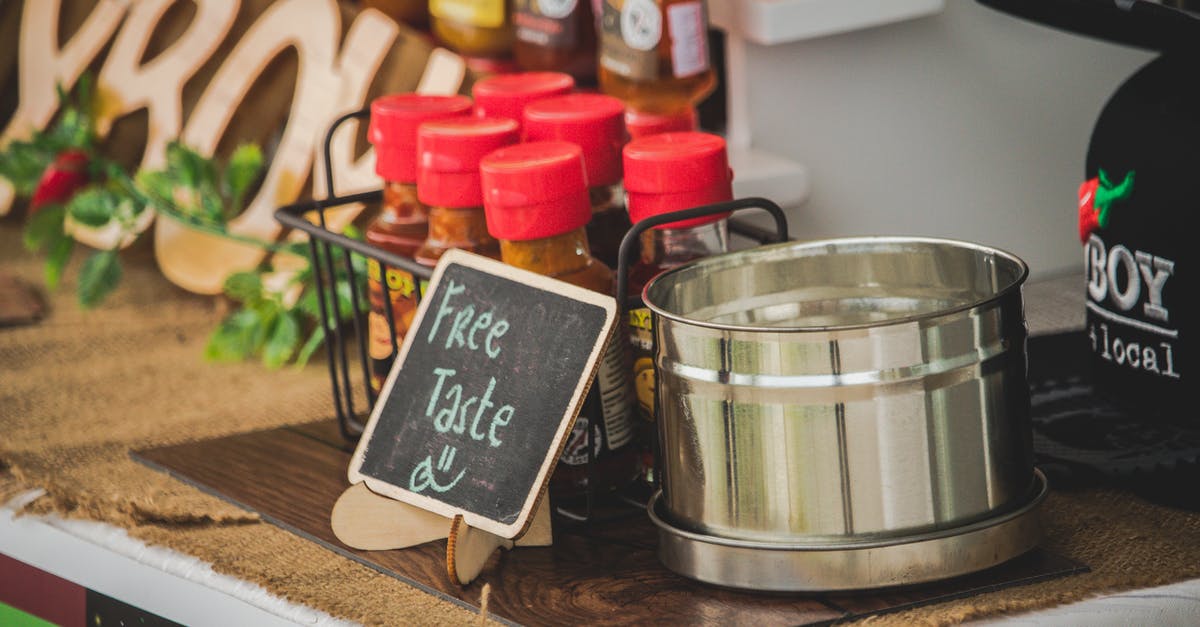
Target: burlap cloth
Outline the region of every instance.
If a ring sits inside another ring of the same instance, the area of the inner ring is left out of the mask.
[[[27,510],[102,521],[125,528],[132,537],[210,561],[216,571],[253,582],[278,595],[346,619],[373,624],[460,624],[478,621],[476,615],[342,557],[129,459],[128,450],[317,420],[332,414],[327,372],[321,364],[269,372],[258,364],[208,364],[201,357],[205,339],[224,313],[219,299],[188,294],[168,283],[155,269],[152,257],[144,248],[123,252],[125,274],[118,291],[100,308],[83,312],[74,301],[72,281],[81,260],[77,254],[66,274],[66,284],[48,296],[49,317],[35,325],[0,329],[0,501],[29,487],[46,490]],[[1054,491],[1046,503],[1047,549],[1087,563],[1093,572],[866,620],[870,622],[953,623],[1003,612],[1044,608],[1105,592],[1157,585],[1200,576],[1200,516],[1150,504],[1120,490]],[[0,271],[40,286],[41,261],[21,248],[18,222],[11,217],[0,223]]]

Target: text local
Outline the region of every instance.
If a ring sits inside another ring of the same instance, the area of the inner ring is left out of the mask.
[[[485,414],[496,406],[491,398],[496,386],[496,379],[491,376],[482,396],[464,397],[462,385],[451,381],[458,372],[451,368],[434,367],[433,372],[437,379],[425,410],[426,417],[433,418],[435,429],[442,433],[466,434],[476,441],[487,440],[490,446],[498,447],[503,443],[497,431],[511,422],[516,409],[507,404],[499,406],[490,416],[490,420],[484,423]],[[453,299],[465,291],[466,287],[448,279],[448,285],[434,315],[434,321],[425,340],[428,345],[440,341],[446,350],[457,349],[483,353],[489,359],[495,359],[502,351],[500,340],[510,328],[508,321],[497,317],[491,309],[478,314],[473,304],[458,307],[452,304]],[[444,331],[444,342],[439,336],[439,330]],[[468,427],[468,413],[472,413]]]

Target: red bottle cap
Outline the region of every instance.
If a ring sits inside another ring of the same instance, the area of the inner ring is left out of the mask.
[[[732,173],[729,167],[724,138],[716,135],[700,132],[678,132],[653,135],[630,141],[623,150],[624,180],[630,217],[634,223],[652,216],[732,199]],[[713,222],[726,218],[728,213],[670,223],[656,228],[684,228]]]
[[[484,204],[489,232],[498,239],[523,241],[556,236],[584,227],[592,216],[588,195],[581,147],[575,144],[559,141],[523,143],[500,149],[486,156],[480,164],[484,193]]]
[[[416,144],[418,127],[423,121],[468,115],[472,107],[471,100],[463,95],[446,96],[403,93],[379,97],[372,101],[368,135],[369,142],[374,146],[376,155],[376,173],[386,180],[413,184],[417,179]]]
[[[589,185],[594,187],[612,185],[621,181],[621,149],[625,142],[624,105],[621,100],[607,95],[587,93],[576,93],[547,98],[531,103],[525,108],[523,134],[526,141],[563,140],[579,145],[582,148]]]
[[[472,94],[475,100],[475,114],[479,117],[502,117],[522,121],[524,107],[533,101],[552,96],[567,94],[574,88],[574,79],[568,74],[557,72],[519,72],[515,73],[494,75],[477,81],[472,88]]]
[[[698,116],[695,108],[687,108],[675,114],[665,115],[638,111],[630,109],[625,113],[625,122],[628,133],[631,139],[636,139],[645,136],[670,132],[693,131],[698,129]]]
[[[516,121],[502,118],[488,119],[462,117],[426,122],[419,127],[417,139],[418,171],[417,184],[418,199],[426,205],[445,207],[477,207],[483,204],[480,182],[480,162],[483,157],[496,149],[516,143],[520,137]]]

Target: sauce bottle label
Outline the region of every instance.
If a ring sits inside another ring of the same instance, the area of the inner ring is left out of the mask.
[[[429,0],[429,13],[436,18],[460,22],[479,27],[496,28],[503,26],[505,19],[505,5],[504,0]]]
[[[632,424],[630,419],[631,403],[626,360],[626,343],[615,338],[606,351],[600,366],[595,383],[589,391],[589,396],[598,395],[598,403],[593,399],[586,400],[569,436],[560,459],[562,463],[574,466],[586,464],[588,460],[587,441],[589,428],[594,430],[595,449],[592,454],[598,457],[606,450],[619,450],[631,441],[633,434]],[[598,404],[600,416],[590,415],[596,413],[594,409]]]
[[[654,399],[656,380],[653,364],[652,314],[649,309],[643,307],[630,310],[628,314],[629,340],[633,361],[632,375],[637,407],[637,416],[643,421],[654,422]]]
[[[412,274],[390,267],[386,273],[387,295],[391,302],[391,312],[394,324],[389,326],[383,288],[381,281],[381,266],[376,259],[367,259],[368,291],[371,307],[368,316],[368,353],[371,359],[371,388],[378,392],[391,369],[396,352],[393,346],[393,335],[398,348],[415,315],[417,306],[417,284]],[[425,286],[420,285],[422,293]]]
[[[573,48],[578,40],[577,25],[578,20],[573,17],[579,0],[514,0],[513,20],[516,30],[516,38],[521,41],[539,46],[551,48]]]
[[[653,0],[626,0],[621,7],[616,6],[616,0],[604,0],[600,21],[601,43],[600,64],[607,70],[630,79],[643,81],[659,79],[659,67],[657,49],[663,34],[663,24],[662,13]]]
[[[677,78],[685,78],[709,70],[709,56],[707,46],[707,20],[704,3],[698,1],[677,3],[669,6],[666,11],[671,43],[672,74]]]

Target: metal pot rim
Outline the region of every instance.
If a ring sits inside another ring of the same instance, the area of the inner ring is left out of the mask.
[[[724,331],[787,333],[811,333],[876,328],[926,320],[975,308],[1004,298],[1012,292],[1019,290],[1030,274],[1028,265],[1019,257],[1002,249],[962,240],[917,236],[861,236],[817,240],[785,242],[701,258],[661,273],[647,283],[641,294],[644,305],[658,316],[688,325]],[[867,244],[921,244],[957,247],[1000,257],[1014,264],[1019,271],[1014,280],[991,295],[974,301],[936,311],[900,316],[889,320],[835,325],[790,327],[786,326],[757,326],[698,320],[667,310],[653,302],[649,296],[655,286],[677,274],[702,266],[728,267],[746,263],[745,258],[766,255],[777,250],[793,248],[802,249],[836,246],[852,246]]]

